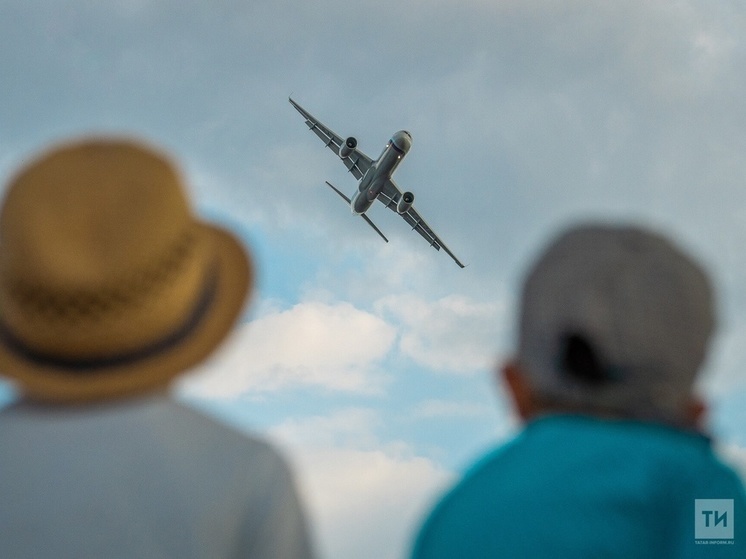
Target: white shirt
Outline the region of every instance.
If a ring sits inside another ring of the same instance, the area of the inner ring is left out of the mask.
[[[44,407],[21,403],[0,411],[0,558],[139,558],[216,558],[304,559],[312,556],[306,526],[287,465],[268,444],[248,437],[162,395],[82,407]]]

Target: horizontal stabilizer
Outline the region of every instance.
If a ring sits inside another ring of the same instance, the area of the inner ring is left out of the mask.
[[[351,199],[330,183],[326,180],[326,184],[330,187],[341,197],[349,204],[347,205],[351,205]]]
[[[385,235],[379,229],[365,214],[361,214],[361,216],[381,237],[384,241],[389,242]],[[348,197],[333,185],[326,180],[326,184],[331,188],[350,205],[352,204],[351,199]]]
[[[388,240],[375,224],[370,220],[367,215],[363,213],[361,216],[383,239],[384,241],[389,242]]]

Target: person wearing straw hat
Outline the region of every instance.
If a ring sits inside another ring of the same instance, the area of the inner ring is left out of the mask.
[[[414,559],[506,557],[578,557],[633,558],[746,557],[746,496],[739,476],[716,457],[699,421],[704,408],[694,393],[694,383],[703,362],[715,322],[711,285],[703,269],[672,242],[655,232],[633,226],[590,223],[569,228],[553,240],[530,269],[521,292],[517,355],[503,366],[500,374],[526,426],[513,440],[483,456],[435,506],[417,536],[412,555]]]
[[[84,138],[59,145],[33,159],[10,181],[0,213],[0,373],[16,384],[19,400],[0,411],[0,557],[196,558],[205,557],[307,558],[313,556],[304,516],[287,465],[267,443],[236,432],[170,399],[168,383],[211,354],[235,325],[252,285],[252,269],[247,252],[232,233],[194,217],[178,172],[168,158],[144,143],[122,138]]]

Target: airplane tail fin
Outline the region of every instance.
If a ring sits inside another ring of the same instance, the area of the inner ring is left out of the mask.
[[[368,216],[363,213],[361,216],[381,237],[385,242],[389,242],[385,235],[381,232],[379,228],[372,222]],[[351,199],[330,183],[327,181],[325,181],[327,185],[331,188],[342,198],[350,205],[352,204]]]

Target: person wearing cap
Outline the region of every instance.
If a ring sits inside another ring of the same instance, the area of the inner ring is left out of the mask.
[[[303,559],[313,556],[305,521],[289,470],[281,457],[265,442],[234,431],[168,397],[168,383],[210,355],[235,325],[252,285],[252,269],[247,251],[230,232],[193,216],[179,174],[168,158],[146,144],[123,138],[86,138],[59,145],[32,160],[10,181],[0,213],[0,374],[13,381],[21,396],[0,412],[0,558],[252,558]]]
[[[716,457],[699,421],[705,408],[694,394],[694,383],[703,362],[715,323],[710,281],[700,266],[660,234],[632,226],[589,224],[569,228],[553,241],[530,269],[522,289],[517,353],[500,371],[525,426],[513,440],[482,457],[431,511],[416,539],[412,555],[413,559],[507,557],[602,557],[607,558],[746,557],[746,497],[740,478]],[[724,508],[713,512],[711,499]],[[714,533],[715,513],[720,523]]]

